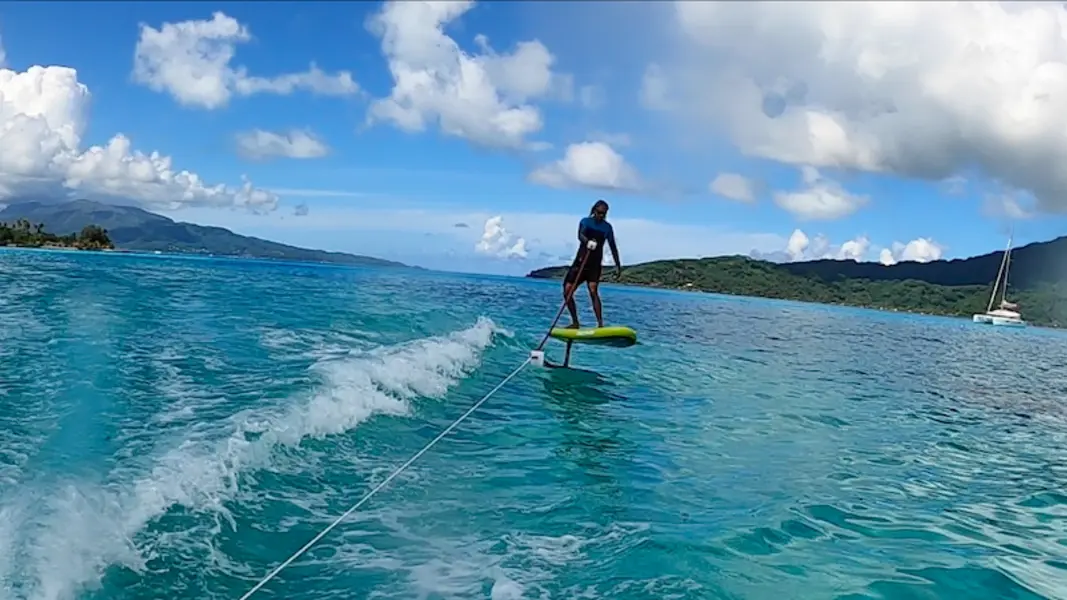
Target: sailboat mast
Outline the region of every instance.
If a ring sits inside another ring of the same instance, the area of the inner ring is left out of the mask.
[[[1011,246],[1011,236],[1009,236],[1009,241],[1007,245],[994,283],[994,287],[990,296],[987,312],[992,310],[1000,286],[1001,278],[1004,273],[1006,263]]]
[[[1010,268],[1010,256],[1013,244],[1013,230],[1009,237],[1008,249],[1005,254],[1004,263],[1005,263],[1003,281],[1001,289],[1001,296],[1002,298],[1001,303],[1002,307],[1007,300],[1008,279]]]

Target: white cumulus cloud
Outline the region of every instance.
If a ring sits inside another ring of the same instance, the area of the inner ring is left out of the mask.
[[[842,244],[836,251],[836,258],[840,260],[849,260],[860,261],[866,258],[871,247],[870,240],[865,236],[860,236]]]
[[[800,229],[795,229],[786,242],[784,251],[765,253],[757,252],[752,255],[757,258],[788,262],[818,260],[839,260],[870,261],[876,259],[884,265],[891,265],[901,261],[927,262],[940,259],[944,254],[944,247],[929,238],[918,238],[907,243],[894,242],[887,248],[874,245],[866,235],[861,235],[840,244],[834,244],[828,237],[821,233],[811,237]]]
[[[641,182],[636,169],[631,165],[609,145],[603,142],[581,142],[568,146],[562,159],[540,167],[531,172],[528,177],[531,182],[551,187],[560,188],[586,187],[596,189],[630,191],[640,189]]]
[[[789,259],[795,261],[805,259],[804,253],[810,243],[809,237],[799,229],[795,229],[788,239],[785,251]]]
[[[1010,2],[673,2],[673,29],[683,40],[677,53],[659,58],[646,74],[645,96],[663,102],[667,91],[688,127],[699,121],[729,135],[742,153],[792,164],[880,172],[937,182],[975,169],[987,178],[1035,194],[1040,211],[1067,212],[1067,114],[1067,10],[1062,3]]]
[[[245,67],[231,65],[238,44],[250,42],[252,36],[248,28],[222,12],[215,12],[210,20],[191,20],[175,23],[164,23],[159,30],[145,24],[140,25],[140,36],[135,49],[133,79],[155,91],[169,93],[182,105],[207,109],[216,109],[225,106],[233,96],[248,96],[259,93],[289,94],[299,89],[322,95],[351,95],[359,92],[359,87],[347,70],[333,75],[327,74],[312,63],[305,72],[266,77],[249,75]]]
[[[319,158],[327,155],[329,151],[327,145],[311,132],[306,130],[293,130],[282,133],[271,132],[258,129],[245,132],[241,132],[236,135],[237,150],[240,155],[253,160],[259,160],[278,157],[300,159]]]
[[[133,149],[131,140],[119,132],[102,146],[81,149],[82,136],[88,125],[87,117],[91,95],[88,88],[79,82],[75,69],[58,66],[32,66],[25,73],[0,68],[0,200],[29,195],[60,197],[70,195],[103,200],[118,199],[139,203],[150,208],[175,208],[185,206],[241,206],[254,212],[273,211],[277,206],[277,196],[246,181],[237,189],[221,184],[208,185],[195,173],[174,168],[170,157],[154,152],[147,154]]]
[[[530,102],[535,99],[570,95],[570,77],[552,73],[555,58],[540,41],[522,41],[511,54],[501,54],[492,50],[486,37],[480,34],[475,40],[482,53],[468,54],[443,29],[474,6],[472,1],[442,2],[390,1],[369,21],[370,30],[379,37],[394,83],[391,95],[372,102],[368,115],[368,123],[387,122],[407,132],[420,132],[435,123],[444,134],[459,137],[486,147],[515,149],[540,147],[540,143],[527,141],[527,137],[542,130],[543,120],[540,110]]]
[[[870,200],[865,196],[851,194],[838,183],[823,176],[814,167],[806,166],[801,169],[804,189],[790,192],[779,191],[774,194],[774,202],[801,220],[833,220],[842,218],[851,214]]]
[[[510,232],[503,225],[503,217],[499,215],[487,219],[484,224],[482,237],[475,246],[475,250],[479,253],[496,257],[511,259],[525,259],[528,253],[525,239]]]
[[[720,173],[709,185],[709,190],[713,193],[729,199],[741,202],[753,202],[755,199],[754,185],[750,180],[741,175],[733,173]]]
[[[941,245],[928,238],[918,238],[907,243],[894,242],[890,248],[882,248],[879,255],[879,260],[882,264],[889,265],[904,261],[927,262],[938,260],[943,257],[944,249]]]
[[[806,233],[799,229],[795,229],[787,241],[785,252],[787,260],[792,261],[818,260],[822,259],[862,261],[866,259],[871,249],[871,241],[865,236],[858,236],[839,245],[834,245],[829,238],[822,234],[817,234],[814,238],[810,238]]]

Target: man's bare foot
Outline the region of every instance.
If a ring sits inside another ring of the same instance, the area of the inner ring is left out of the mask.
[[[578,329],[580,328],[578,322],[573,322],[563,327],[565,329]]]

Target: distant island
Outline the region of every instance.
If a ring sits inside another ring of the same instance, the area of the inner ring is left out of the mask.
[[[784,299],[948,316],[968,316],[985,311],[1004,251],[964,259],[942,260],[923,263],[909,261],[887,266],[878,263],[834,260],[777,263],[740,256],[663,260],[641,263],[624,268],[620,283],[652,287]],[[1067,236],[1050,241],[1031,244],[1012,250],[1011,301],[1018,303],[1025,319],[1035,326],[1067,327]],[[562,279],[567,267],[557,266],[531,271],[527,278]],[[609,282],[612,269],[604,268],[604,280]]]
[[[15,222],[23,221],[39,225],[64,241],[91,225],[105,230],[115,250],[193,254],[229,257],[256,258],[366,266],[416,268],[397,262],[366,256],[297,247],[234,233],[224,228],[181,222],[132,206],[107,204],[83,199],[59,202],[47,200],[20,199],[12,201],[0,212],[0,222]]]
[[[0,222],[0,246],[68,248],[82,250],[109,250],[115,248],[106,230],[94,224],[85,225],[78,233],[70,233],[61,236],[44,230],[44,223],[38,223],[34,224],[25,219],[19,219],[12,223]]]

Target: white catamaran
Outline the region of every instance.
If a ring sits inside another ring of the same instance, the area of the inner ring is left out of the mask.
[[[1003,256],[986,312],[973,315],[972,319],[974,323],[1016,327],[1025,327],[1026,325],[1018,311],[1018,305],[1007,300],[1008,276],[1013,235],[1010,235],[1007,247]],[[999,291],[1000,301],[995,310],[994,308]]]

